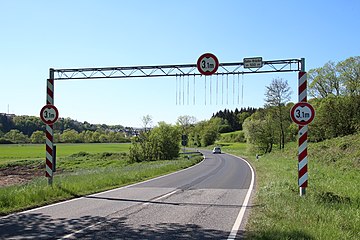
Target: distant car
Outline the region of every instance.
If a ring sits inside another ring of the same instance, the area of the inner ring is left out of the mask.
[[[212,151],[213,154],[218,154],[216,153],[221,154],[221,148],[219,147],[214,147]]]

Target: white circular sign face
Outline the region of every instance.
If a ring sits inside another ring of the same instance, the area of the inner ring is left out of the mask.
[[[43,107],[40,112],[40,117],[45,124],[49,124],[49,125],[53,124],[57,121],[58,117],[58,112],[57,108],[53,105],[48,104]]]
[[[292,107],[290,114],[293,121],[299,125],[306,125],[313,121],[313,120],[315,116],[315,111],[314,109],[309,103],[305,102],[299,102]]]
[[[214,74],[217,70],[219,66],[219,64],[218,60],[216,56],[210,53],[206,53],[199,57],[199,58],[197,62],[197,67],[200,73],[204,75],[210,75]]]

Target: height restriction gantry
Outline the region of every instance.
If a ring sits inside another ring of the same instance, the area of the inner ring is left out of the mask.
[[[49,69],[54,75],[54,80],[89,79],[120,78],[137,78],[158,77],[181,76],[198,76],[203,75],[197,71],[197,64],[182,64],[178,65],[169,65],[147,66],[116,67],[92,68],[59,69]],[[263,61],[262,67],[256,68],[244,68],[244,62],[220,63],[217,72],[213,75],[232,75],[243,74],[260,73],[283,72],[293,72],[301,70],[301,59],[287,59],[283,60],[277,60]]]

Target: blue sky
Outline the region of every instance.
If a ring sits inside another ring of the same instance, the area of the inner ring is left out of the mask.
[[[242,61],[243,57],[262,56],[264,60],[270,60],[294,58],[306,58],[306,70],[323,66],[328,61],[342,61],[349,57],[360,55],[360,1],[353,0],[333,1],[258,1],[224,0],[142,1],[138,0],[126,1],[82,1],[0,0],[0,112],[7,112],[10,106],[10,114],[38,116],[45,102],[46,79],[50,68],[67,68],[179,64],[195,63],[200,55],[207,52],[215,53],[221,63]],[[233,98],[232,88],[224,93],[224,98],[229,100],[222,102],[219,95],[217,105],[214,89],[211,96],[212,104],[208,87],[206,106],[204,99],[204,84],[197,78],[196,83],[196,104],[176,105],[176,78],[156,78],[105,80],[76,80],[55,82],[55,105],[59,109],[60,117],[70,117],[77,120],[95,123],[118,124],[137,127],[142,125],[141,117],[148,114],[152,116],[155,124],[160,121],[175,123],[178,116],[183,115],[195,116],[199,120],[209,119],[213,113],[224,108],[263,107],[265,88],[276,76],[288,81],[293,91],[293,102],[297,101],[297,73],[292,73],[281,74],[262,74],[246,75],[240,79],[245,89],[240,102],[236,91]],[[233,81],[231,76],[229,81],[230,87]]]

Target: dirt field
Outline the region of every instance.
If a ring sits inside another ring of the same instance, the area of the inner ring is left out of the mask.
[[[45,176],[45,168],[42,166],[35,167],[33,166],[10,166],[12,167],[0,168],[0,187],[8,186],[18,184],[22,184],[28,182],[34,178],[37,177],[41,176]]]

